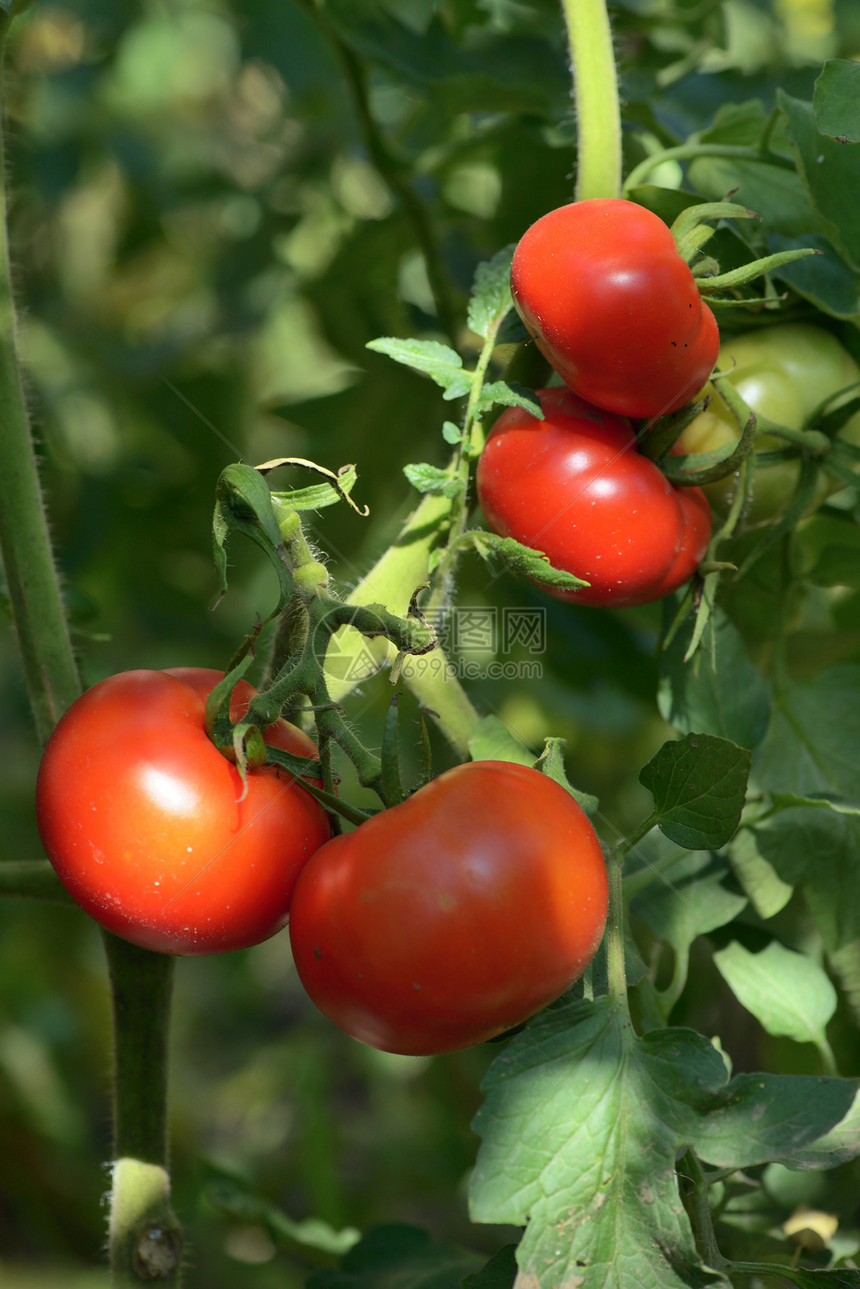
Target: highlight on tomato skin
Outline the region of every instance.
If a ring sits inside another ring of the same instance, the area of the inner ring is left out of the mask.
[[[293,899],[289,933],[297,972],[311,999],[329,1019],[357,1040],[382,1050],[413,1056],[449,1052],[488,1040],[521,1023],[562,994],[587,967],[599,947],[608,911],[608,881],[601,846],[588,818],[570,794],[554,780],[529,767],[501,761],[475,761],[449,769],[408,798],[320,848],[300,873]]]
[[[714,368],[719,347],[719,330],[712,310],[701,298],[691,270],[679,254],[670,229],[657,215],[637,203],[617,198],[594,198],[561,206],[541,216],[523,234],[514,252],[511,274],[512,297],[520,317],[548,362],[568,385],[585,400],[608,411],[636,418],[655,418],[676,410],[691,402]]]
[[[205,668],[181,668],[170,671],[139,670],[120,673],[95,684],[65,712],[47,743],[39,771],[36,796],[37,823],[47,855],[72,898],[101,926],[143,948],[170,954],[201,955],[246,948],[270,937],[286,924],[295,883],[302,865],[332,835],[327,813],[296,779],[272,766],[249,771],[246,793],[238,770],[209,740],[204,725],[205,699],[223,673]],[[277,721],[265,731],[265,741],[302,757],[316,757],[316,746],[307,735],[285,721]],[[241,681],[233,694],[232,716],[241,716],[255,690]]]
[[[671,484],[655,464],[636,450],[636,436],[629,420],[590,405],[564,386],[536,391],[545,417],[542,421],[523,408],[507,408],[493,425],[476,470],[477,497],[490,530],[547,554],[551,564],[590,583],[588,587],[570,591],[544,587],[549,595],[583,605],[626,607],[657,601],[687,582],[704,558],[711,536],[711,511],[702,489]]]

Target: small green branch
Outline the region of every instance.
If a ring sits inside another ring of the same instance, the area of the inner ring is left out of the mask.
[[[662,879],[666,873],[689,853],[679,848],[627,875],[624,879],[624,887],[625,897],[628,902],[641,892],[656,881]]]
[[[656,815],[652,814],[639,825],[630,836],[622,839],[618,844],[617,850],[622,857],[626,855],[637,846],[640,841],[651,832],[656,825],[657,820]]]
[[[836,1078],[840,1077],[840,1073],[834,1052],[826,1037],[822,1036],[816,1043],[817,1048],[825,1075]]]
[[[49,861],[45,860],[33,860],[7,861],[0,863],[0,896],[30,898],[74,907],[74,902],[61,883]]]
[[[643,159],[629,174],[624,183],[623,190],[626,194],[643,182],[650,173],[665,162],[679,160],[691,160],[701,157],[709,157],[740,161],[752,161],[794,171],[794,165],[789,159],[778,154],[755,147],[742,145],[705,144],[689,140],[685,143],[655,153]]]
[[[716,1239],[710,1206],[708,1184],[698,1158],[692,1150],[688,1150],[677,1165],[677,1173],[681,1198],[688,1215],[699,1255],[704,1265],[719,1273],[726,1274],[733,1267],[720,1253]]]
[[[567,27],[572,64],[577,125],[577,160],[576,199],[613,198],[621,194],[621,126],[617,76],[611,30],[605,0],[561,0]]]
[[[609,993],[617,1002],[622,1004],[629,1019],[629,1003],[627,991],[624,945],[624,931],[625,911],[622,881],[622,856],[618,848],[614,848],[607,853],[607,867],[609,882],[609,909],[607,929],[607,958]]]
[[[733,1275],[786,1281],[796,1286],[800,1289],[808,1289],[810,1278],[817,1273],[780,1263],[773,1263],[738,1261],[727,1265]],[[852,1284],[852,1281],[843,1280],[842,1284]]]

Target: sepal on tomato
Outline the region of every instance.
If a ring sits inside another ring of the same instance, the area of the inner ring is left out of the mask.
[[[721,480],[735,474],[752,450],[759,428],[756,416],[729,382],[725,382],[721,390],[724,399],[738,425],[740,436],[734,445],[730,442],[712,450],[698,453],[685,453],[677,450],[677,435],[673,443],[674,447],[657,458],[657,463],[668,479],[676,484],[701,486]],[[700,413],[707,404],[707,400],[699,409]],[[681,433],[687,425],[681,425]]]
[[[692,264],[716,230],[710,223],[726,219],[749,219],[760,220],[761,216],[748,208],[732,202],[708,202],[687,207],[673,222],[671,229],[679,255],[687,264]],[[720,275],[718,263],[711,257],[704,258],[693,268],[694,278],[701,294],[714,304],[734,303],[748,303],[748,301],[723,301],[718,296],[711,298],[715,291],[731,290],[788,263],[820,252],[811,246],[774,253]]]
[[[760,216],[748,208],[732,202],[708,202],[686,207],[677,217],[670,227],[679,254],[684,261],[689,264],[697,257],[703,247],[716,231],[709,221],[718,221],[722,219],[738,218],[760,220]]]

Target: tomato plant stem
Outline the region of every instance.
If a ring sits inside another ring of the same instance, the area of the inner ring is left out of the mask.
[[[645,889],[655,881],[661,879],[664,874],[678,863],[688,853],[680,848],[669,853],[628,875],[624,879],[624,888],[625,898],[628,903],[641,891]]]
[[[382,602],[394,613],[406,613],[411,596],[427,579],[431,552],[450,523],[452,500],[440,495],[426,494],[398,536],[348,598],[348,603],[358,605]],[[454,749],[464,757],[468,754],[468,742],[480,719],[458,679],[446,662],[444,653],[438,649],[431,654],[405,659],[400,675],[423,705],[433,713],[434,719]],[[337,703],[359,682],[360,678],[351,672],[345,677],[326,676],[330,698]],[[394,656],[394,648],[387,640],[363,641],[362,652],[379,663]],[[342,657],[345,637],[339,640]]]
[[[66,708],[80,695],[81,687],[50,540],[30,426],[26,410],[18,354],[16,313],[10,279],[5,193],[6,168],[0,156],[0,461],[0,551],[37,734],[43,743]],[[116,1286],[139,1285],[152,1280],[150,1253],[158,1264],[162,1254],[161,1239],[152,1232],[170,1231],[164,1238],[176,1245],[179,1227],[166,1224],[167,1210],[150,1196],[143,1204],[138,1165],[141,1159],[158,1171],[160,1192],[169,1187],[166,1170],[165,1089],[165,1051],[167,1027],[167,996],[164,987],[152,989],[138,970],[140,950],[107,936],[116,1029],[116,1076],[114,1086],[116,1148],[110,1219],[111,1258]],[[44,867],[23,872],[17,867],[18,892],[48,896],[53,886]],[[130,1219],[135,1214],[153,1219],[140,1246],[140,1223]],[[168,980],[172,962],[153,968],[153,976]],[[0,19],[0,60],[9,18]],[[164,1285],[178,1286],[177,1275],[162,1278]],[[120,1159],[120,1153],[138,1158]],[[142,1014],[148,1023],[139,1027]]]
[[[622,854],[618,848],[614,848],[607,854],[607,868],[609,883],[609,908],[607,926],[607,957],[609,992],[611,997],[624,1006],[625,1011],[629,1012],[626,977],[624,946],[624,924],[625,914],[622,881]]]
[[[111,1192],[110,1255],[114,1289],[140,1285],[154,1279],[173,1289],[179,1285],[182,1235],[169,1203],[170,1183],[167,1167],[167,1073],[168,1022],[175,959],[138,948],[105,932],[104,939],[112,989],[115,1052],[114,1059],[114,1160]]]
[[[621,128],[617,76],[611,30],[605,0],[562,0],[571,53],[577,126],[577,173],[575,195],[577,200],[618,197],[621,191]]]
[[[688,1149],[676,1167],[681,1197],[688,1215],[699,1255],[706,1266],[718,1272],[728,1271],[730,1265],[720,1252],[717,1243],[709,1201],[708,1186],[700,1162],[692,1150]]]
[[[0,895],[32,898],[69,905],[74,903],[62,885],[49,861],[45,860],[11,860],[0,863]]]
[[[61,714],[81,692],[46,521],[36,458],[24,398],[18,353],[16,312],[11,284],[5,198],[6,167],[0,154],[0,461],[0,549],[14,625],[19,642],[26,683],[38,735],[44,743]],[[0,60],[8,19],[0,25]]]

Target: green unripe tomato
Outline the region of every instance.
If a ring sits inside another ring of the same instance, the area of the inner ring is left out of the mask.
[[[791,429],[802,429],[813,412],[828,396],[860,379],[860,369],[832,333],[808,323],[785,323],[740,335],[721,344],[717,365],[755,414]],[[771,522],[784,514],[796,489],[800,468],[799,458],[756,469],[752,495],[744,520],[750,526]],[[678,441],[679,450],[686,453],[708,452],[738,439],[741,433],[733,415],[719,391],[719,384],[708,383],[699,396],[711,395],[710,405],[684,430]],[[739,475],[733,475],[703,488],[714,511],[725,515],[738,487]],[[860,443],[860,413],[856,413],[840,431],[841,436],[854,443]],[[841,486],[822,474],[810,510],[815,509],[829,492]],[[771,434],[758,436],[755,447],[764,451],[785,445]]]

